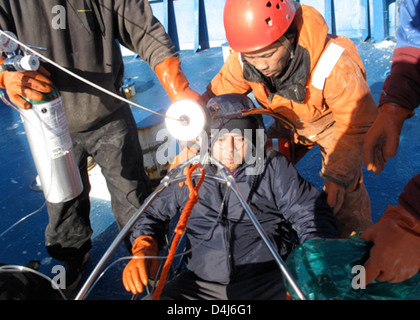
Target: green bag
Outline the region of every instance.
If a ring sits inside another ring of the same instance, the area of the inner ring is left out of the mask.
[[[340,240],[327,240],[323,239],[309,240],[297,247],[288,257],[286,261],[287,267],[303,293],[308,300],[415,300],[420,299],[420,273],[400,283],[381,282],[376,280],[365,287],[363,265],[367,261],[372,243],[357,239],[359,234],[351,238]],[[293,299],[299,299],[285,278],[286,287]]]

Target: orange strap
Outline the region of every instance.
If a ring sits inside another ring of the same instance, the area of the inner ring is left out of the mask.
[[[167,278],[168,273],[171,265],[179,242],[181,237],[185,231],[187,223],[193,208],[198,201],[198,191],[205,178],[205,170],[201,164],[196,164],[188,170],[186,182],[190,192],[189,195],[189,199],[179,219],[179,221],[175,229],[175,235],[167,258],[159,281],[155,291],[153,295],[152,300],[159,300],[160,295],[162,291]],[[194,187],[191,180],[191,174],[195,171],[198,166],[201,170],[201,176],[196,186]]]

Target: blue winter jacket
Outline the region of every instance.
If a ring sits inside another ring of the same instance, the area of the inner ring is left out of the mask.
[[[261,271],[256,266],[274,260],[234,193],[224,185],[206,178],[199,191],[199,200],[192,212],[187,225],[186,232],[187,249],[191,249],[187,257],[187,268],[202,279],[225,284],[248,277]],[[286,157],[273,151],[270,156],[265,156],[263,173],[259,175],[245,175],[246,164],[239,169],[234,176],[239,188],[270,239],[282,255],[290,252],[294,234],[300,242],[314,238],[336,238],[335,219],[323,196],[316,188],[301,177]],[[163,191],[140,218],[132,234],[132,242],[140,235],[149,235],[158,240],[160,245],[164,245],[164,236],[169,222],[178,212],[182,212],[189,197],[188,187],[184,185],[181,189],[178,185],[172,185]],[[209,165],[206,169],[209,175],[215,168]]]

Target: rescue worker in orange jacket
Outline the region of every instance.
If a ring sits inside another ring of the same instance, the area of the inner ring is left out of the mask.
[[[399,11],[400,22],[397,32],[397,46],[393,53],[391,72],[385,80],[379,100],[379,114],[373,125],[366,135],[364,146],[364,158],[366,168],[378,174],[383,170],[388,159],[396,155],[399,145],[399,139],[404,122],[412,116],[420,104],[420,0],[406,0],[400,2]],[[420,271],[420,174],[416,174],[405,186],[403,191],[398,198],[398,204],[394,206],[389,205],[377,223],[364,232],[359,238],[373,242],[373,246],[370,252],[369,259],[365,265],[366,285],[374,280],[394,282],[400,282],[410,278]]]
[[[224,21],[227,40],[233,52],[229,56],[220,71],[209,84],[203,98],[229,93],[240,93],[247,94],[252,92],[261,106],[282,117],[284,121],[277,120],[268,130],[269,137],[275,138],[290,137],[295,144],[295,164],[315,145],[319,145],[322,155],[322,169],[320,173],[324,180],[324,189],[328,196],[328,202],[336,214],[339,237],[346,237],[353,231],[362,231],[372,224],[370,209],[370,199],[363,183],[362,170],[362,149],[365,134],[377,116],[377,106],[366,81],[365,70],[354,43],[347,38],[328,34],[328,26],[320,13],[311,7],[288,0],[227,0],[224,9]]]

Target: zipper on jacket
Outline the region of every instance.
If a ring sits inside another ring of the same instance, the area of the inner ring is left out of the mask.
[[[229,221],[226,214],[224,214],[223,217],[224,226],[225,230],[225,235],[227,251],[227,260],[228,266],[229,280],[232,276],[234,267],[232,259],[231,245],[230,242],[230,229]]]
[[[230,192],[230,188],[227,188],[227,186],[224,187],[227,189],[222,200],[221,211],[222,209],[221,216],[221,222],[224,229],[227,252],[226,256],[227,260],[227,264],[229,279],[230,280],[232,276],[233,272],[233,265],[231,249],[230,241],[229,222],[228,218],[227,217],[227,210],[228,206],[226,205],[226,201],[229,197]]]
[[[230,239],[230,226],[228,216],[228,207],[226,203],[232,193],[231,189],[225,185],[225,192],[222,192],[222,186],[223,185],[219,184],[218,192],[219,200],[221,201],[220,212],[221,222],[224,230],[227,252],[226,256],[227,260],[227,264],[229,277],[229,280],[231,280],[235,268],[233,260]],[[239,169],[233,176],[238,177],[240,173],[246,169],[250,165],[242,165]],[[255,185],[257,180],[258,176],[253,176],[253,180],[251,182],[251,187]],[[248,196],[251,197],[251,195]]]

